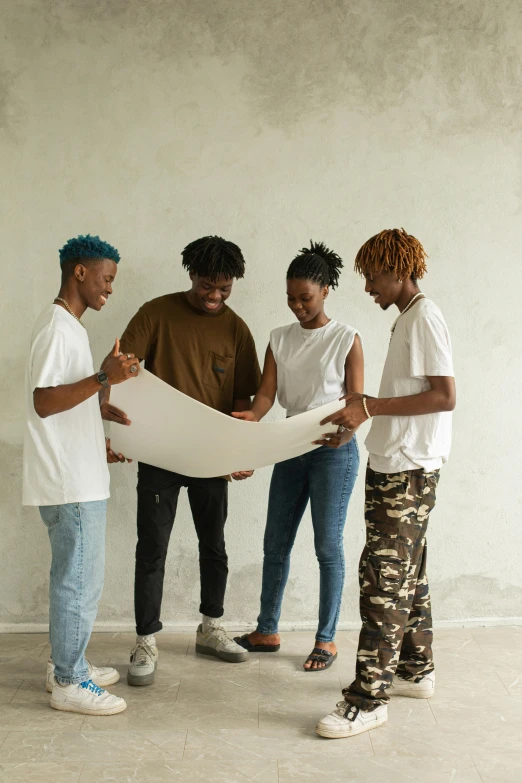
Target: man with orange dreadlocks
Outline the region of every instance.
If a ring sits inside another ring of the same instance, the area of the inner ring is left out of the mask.
[[[346,408],[322,421],[353,431],[369,418],[372,424],[366,443],[369,455],[366,479],[365,517],[367,534],[359,571],[362,627],[359,640],[355,681],[343,691],[343,700],[316,726],[317,734],[328,738],[349,737],[382,725],[387,719],[387,705],[390,694],[428,699],[434,692],[435,678],[432,651],[433,636],[429,590],[426,569],[426,532],[430,513],[434,507],[440,467],[448,458],[451,442],[451,412],[455,406],[455,389],[450,338],[444,318],[438,307],[420,291],[417,282],[426,272],[426,254],[420,242],[401,228],[383,231],[366,242],[356,256],[355,269],[366,278],[365,290],[384,311],[394,304],[400,312],[393,326],[378,398],[353,393],[346,395]]]

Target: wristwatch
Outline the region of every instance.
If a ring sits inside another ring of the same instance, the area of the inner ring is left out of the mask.
[[[110,385],[108,380],[108,376],[106,372],[102,371],[101,371],[96,376],[99,383],[105,388],[109,388]]]

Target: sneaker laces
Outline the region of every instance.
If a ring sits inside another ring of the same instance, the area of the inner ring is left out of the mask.
[[[141,666],[147,665],[153,661],[154,657],[154,651],[152,647],[145,642],[139,642],[131,652],[131,661],[134,665]]]
[[[80,683],[80,687],[91,692],[96,696],[100,696],[104,693],[104,689],[94,684],[92,680],[88,680]]]
[[[230,645],[237,645],[227,634],[225,630],[222,626],[218,626],[210,629],[208,633],[216,638],[221,642]]]

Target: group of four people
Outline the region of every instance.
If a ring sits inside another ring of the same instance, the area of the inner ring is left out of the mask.
[[[144,304],[96,373],[81,317],[87,308],[101,310],[111,293],[120,258],[117,249],[91,235],[70,239],[60,251],[62,281],[58,297],[40,316],[33,331],[26,378],[27,424],[24,451],[24,504],[38,506],[51,541],[50,610],[51,655],[46,672],[52,708],[92,715],[113,715],[125,709],[125,701],[104,689],[120,679],[117,670],[92,666],[85,656],[103,585],[106,507],[109,490],[108,462],[126,461],[104,438],[102,419],[132,426],[125,413],[110,403],[110,386],[136,378],[142,359],[146,368],[171,386],[218,411],[253,423],[262,420],[277,399],[290,417],[343,397],[346,406],[322,422],[326,429],[312,452],[277,464],[272,473],[265,532],[261,604],[256,631],[231,639],[221,625],[228,571],[224,534],[229,481],[249,479],[251,471],[208,479],[189,478],[141,462],[138,469],[137,533],[134,598],[137,636],[126,679],[131,686],[153,684],[159,658],[155,635],[163,627],[160,619],[166,556],[181,486],[186,488],[199,544],[202,621],[197,631],[196,651],[238,664],[251,654],[279,651],[278,625],[293,544],[309,500],[320,576],[318,627],[313,648],[303,665],[306,672],[318,673],[330,667],[337,657],[335,634],[341,606],[344,575],[343,533],[349,499],[358,473],[359,455],[355,432],[364,421],[374,418],[366,443],[370,455],[366,475],[366,543],[360,562],[360,602],[362,622],[355,681],[343,691],[343,699],[316,727],[321,736],[344,738],[384,723],[390,693],[428,698],[434,689],[430,600],[426,569],[426,530],[442,463],[449,457],[455,391],[449,334],[440,309],[420,292],[417,281],[426,273],[426,254],[418,239],[394,228],[370,238],[357,253],[355,267],[366,279],[365,289],[384,310],[395,304],[400,312],[393,328],[378,399],[364,394],[363,344],[356,329],[328,318],[324,304],[331,288],[337,287],[343,264],[339,256],[318,242],[299,252],[287,270],[287,303],[298,321],[272,330],[261,376],[254,341],[246,323],[226,305],[235,280],[244,276],[245,262],[239,246],[213,235],[188,244],[181,257],[192,284],[188,291],[169,294]]]

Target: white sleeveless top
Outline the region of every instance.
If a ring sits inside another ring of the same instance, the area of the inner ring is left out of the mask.
[[[304,329],[299,322],[274,329],[270,335],[270,344],[277,366],[277,392],[279,404],[287,410],[287,416],[293,416],[318,407],[337,399],[345,394],[345,360],[352,347],[357,330],[350,326],[331,320],[325,326],[315,329]]]

